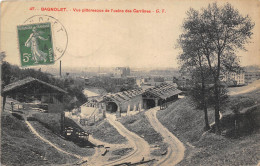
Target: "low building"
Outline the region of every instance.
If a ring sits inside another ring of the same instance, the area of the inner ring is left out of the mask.
[[[241,70],[242,71],[236,72],[230,72],[224,75],[222,79],[222,81],[226,82],[228,86],[236,86],[245,85],[245,72]]]
[[[251,71],[249,72],[245,72],[245,78],[244,76],[245,80],[245,84],[250,84],[254,82],[255,81],[260,79],[260,71]]]
[[[114,77],[121,77],[119,78],[124,77],[130,76],[130,68],[128,67],[116,67],[114,70],[114,74],[113,72]]]
[[[179,88],[184,89],[190,88],[191,84],[191,77],[189,76],[183,75],[177,78],[173,78],[173,82],[177,84]]]
[[[95,99],[100,97],[106,94],[107,93],[105,89],[101,88],[93,87],[88,87],[90,88],[85,88],[83,91],[83,93],[87,98],[89,100]]]
[[[173,76],[165,76],[164,78],[164,82],[167,83],[171,84],[172,82],[173,84]]]
[[[65,122],[64,113],[64,107],[63,102],[64,96],[68,93],[62,89],[58,87],[32,77],[27,78],[14,82],[5,86],[2,92],[3,100],[3,105],[2,111],[6,110],[5,109],[6,98],[9,97],[15,99],[21,103],[23,112],[29,112],[29,116],[31,116],[44,123],[48,124],[52,131],[58,133],[60,129],[60,133],[63,134],[64,130],[64,120]],[[42,111],[40,110],[44,110],[44,114]],[[56,124],[59,123],[61,124]]]
[[[176,101],[174,100],[178,99],[178,95],[183,91],[178,90],[176,87],[176,86],[177,85],[164,83],[160,85],[152,88],[147,89],[142,95],[143,104],[143,108],[146,109],[152,108],[158,106],[162,107],[160,108],[162,109],[167,107],[169,102]]]
[[[161,77],[155,76],[157,77],[150,77],[144,78],[144,81],[142,85],[149,86],[157,86],[163,83],[164,83],[164,79],[165,78]]]
[[[139,111],[143,108],[142,105],[143,105],[142,100],[142,96],[143,90],[139,89],[134,89],[136,90],[130,90],[116,93],[112,94],[108,94],[104,96],[103,97],[103,101],[101,102],[105,102],[105,110],[108,112],[113,113],[117,113],[119,117],[122,114],[120,113],[125,113],[129,111]]]
[[[4,111],[5,100],[7,96],[8,96],[17,100],[24,100],[24,105],[29,106],[30,106],[30,103],[33,103],[33,101],[39,101],[38,105],[41,104],[47,104],[47,108],[48,112],[52,113],[57,112],[55,113],[64,111],[63,102],[64,95],[68,93],[67,92],[60,88],[32,77],[29,77],[22,80],[9,84],[4,87],[2,95],[3,97],[3,109]],[[34,105],[32,104],[31,104],[32,107]]]
[[[145,90],[139,89],[130,90],[116,93],[112,94],[107,94],[102,97],[103,99],[99,102],[99,106],[97,107],[101,108],[100,105],[105,105],[105,111],[111,113],[115,113],[119,116],[121,116],[121,113],[126,113],[130,111],[140,111],[143,109],[147,109],[159,106],[162,108],[166,108],[168,103],[174,101],[178,99],[178,95],[182,92],[176,88],[176,85],[172,84],[163,83],[158,86],[150,88]],[[104,103],[106,104],[101,104]]]

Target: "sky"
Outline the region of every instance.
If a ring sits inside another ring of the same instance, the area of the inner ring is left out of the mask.
[[[45,2],[5,2],[1,3],[1,51],[5,51],[7,56],[6,61],[20,66],[20,60],[17,36],[17,25],[21,25],[28,18],[35,15],[49,15],[59,20],[65,26],[68,36],[68,45],[66,51],[61,59],[63,66],[75,68],[78,67],[113,67],[122,66],[151,68],[166,67],[178,68],[177,57],[180,51],[176,48],[177,40],[182,31],[181,26],[185,16],[185,12],[190,8],[199,9],[206,6],[213,1],[207,0],[192,0],[172,1],[168,0],[148,1],[112,0],[110,1],[101,1],[75,2],[71,1]],[[256,0],[234,0],[229,2],[244,15],[248,14],[255,23],[254,34],[250,44],[246,46],[248,52],[238,52],[237,55],[240,56],[242,66],[249,65],[260,65],[260,1]],[[30,6],[39,9],[46,7],[67,8],[67,10],[73,10],[73,8],[82,9],[119,9],[123,10],[130,9],[142,9],[156,11],[156,9],[164,9],[165,13],[156,14],[155,12],[150,14],[146,13],[96,13],[76,12],[70,11],[66,12],[48,11],[41,11],[39,10],[29,11]],[[219,5],[225,3],[225,1],[218,1]],[[59,63],[54,63],[54,67],[59,65]],[[63,41],[54,41],[58,43]]]

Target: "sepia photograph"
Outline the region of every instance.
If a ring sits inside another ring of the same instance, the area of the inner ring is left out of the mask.
[[[55,1],[47,0],[32,1],[26,0],[5,0],[0,3],[0,79],[1,88],[0,135],[0,165],[9,166],[122,166],[260,166],[260,0],[105,0],[59,0]]]

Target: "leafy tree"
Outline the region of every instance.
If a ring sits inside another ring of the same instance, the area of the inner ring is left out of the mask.
[[[11,67],[9,63],[4,61],[2,65],[2,76],[1,74],[2,78],[2,90],[4,86],[10,83],[11,79]]]
[[[208,120],[207,101],[207,94],[208,92],[206,88],[206,85],[209,75],[208,69],[206,64],[207,62],[206,58],[203,55],[203,48],[201,45],[199,40],[194,39],[188,34],[183,33],[180,37],[178,41],[179,46],[182,48],[182,52],[179,56],[178,59],[181,66],[180,72],[184,73],[188,73],[187,72],[193,77],[192,81],[190,93],[198,108],[203,109],[204,113],[205,125],[204,129],[209,130],[210,128]]]
[[[191,9],[187,12],[187,19],[185,19],[183,27],[185,28],[184,35],[190,36],[190,40],[199,41],[202,48],[203,54],[207,60],[207,65],[210,71],[213,78],[214,84],[214,98],[215,120],[216,133],[220,134],[219,123],[219,117],[221,98],[221,75],[227,72],[232,71],[236,71],[239,67],[239,60],[235,53],[239,50],[245,50],[245,44],[247,44],[251,38],[253,33],[252,32],[254,25],[249,17],[250,16],[242,16],[237,9],[235,9],[228,3],[222,6],[218,6],[216,2],[212,4],[209,4],[207,8],[202,9],[198,11]]]

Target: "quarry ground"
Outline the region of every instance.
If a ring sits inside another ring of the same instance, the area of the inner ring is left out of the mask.
[[[93,126],[81,127],[85,130],[93,134],[88,139],[94,144],[103,146],[92,148],[80,148],[71,141],[67,141],[56,135],[36,121],[29,122],[18,119],[7,112],[3,112],[1,118],[2,129],[1,132],[2,149],[1,160],[2,164],[9,165],[45,165],[60,164],[58,165],[71,164],[87,161],[84,165],[96,165],[97,163],[103,165],[113,165],[128,162],[138,162],[153,159],[157,159],[144,165],[222,165],[257,165],[260,160],[260,151],[258,150],[260,146],[260,132],[258,128],[253,130],[250,134],[243,135],[237,138],[231,138],[204,131],[204,118],[203,111],[196,109],[188,96],[173,102],[166,110],[158,110],[158,107],[130,116],[126,116],[116,120],[113,115],[108,115],[108,118],[97,123]],[[260,89],[253,85],[249,92],[245,87],[231,89],[228,103],[221,112],[224,117],[233,113],[231,107],[235,105],[240,110],[244,110],[260,103],[259,95]],[[214,109],[210,107],[208,111],[210,124],[214,122]],[[101,155],[108,150],[105,156]],[[256,111],[260,111],[258,106]]]

